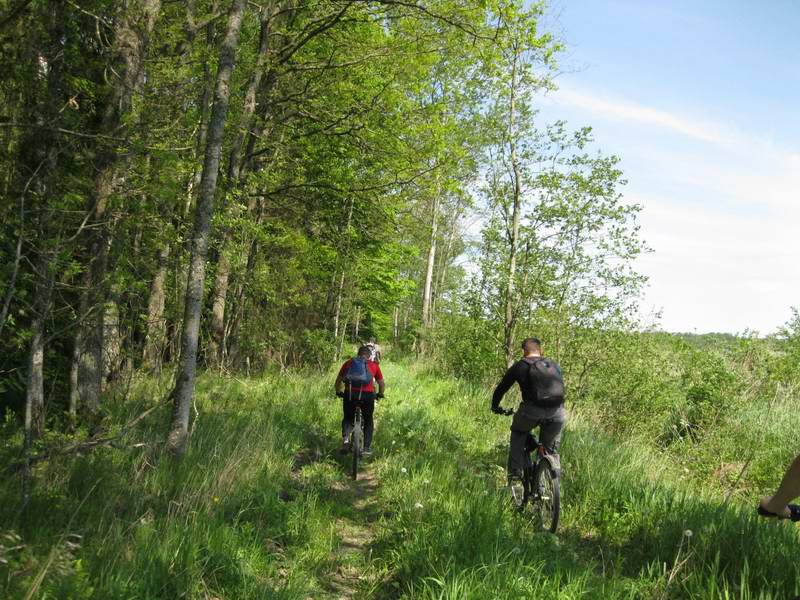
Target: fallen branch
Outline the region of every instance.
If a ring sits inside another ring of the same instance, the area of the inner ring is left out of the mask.
[[[146,410],[130,421],[113,436],[104,436],[96,435],[89,439],[58,448],[47,449],[36,455],[9,465],[6,470],[11,473],[17,472],[21,469],[48,460],[52,458],[108,446],[118,449],[130,449],[146,447],[151,444],[146,442],[138,442],[128,446],[118,443],[120,439],[130,430],[153,412],[164,405],[172,399],[173,391],[153,407]]]

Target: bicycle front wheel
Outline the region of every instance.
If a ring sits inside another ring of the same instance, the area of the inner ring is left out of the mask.
[[[352,456],[352,469],[351,476],[353,480],[357,480],[358,466],[362,448],[362,433],[360,425],[358,421],[353,429],[351,446]]]
[[[542,529],[555,533],[558,525],[560,514],[560,484],[557,475],[546,461],[542,460],[537,466],[533,489],[534,495],[534,511]]]

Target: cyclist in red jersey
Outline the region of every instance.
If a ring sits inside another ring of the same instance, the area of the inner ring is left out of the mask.
[[[349,437],[354,425],[356,403],[360,403],[364,422],[364,454],[371,455],[371,445],[374,427],[373,417],[375,400],[384,396],[385,384],[380,367],[376,362],[370,360],[371,350],[370,346],[361,346],[358,351],[357,356],[344,362],[340,369],[335,382],[335,390],[337,395],[343,398],[342,436],[343,440],[342,453],[349,452]],[[364,360],[372,376],[372,380],[367,385],[358,385],[350,384],[347,380],[348,373],[354,360]],[[378,390],[376,395],[374,381],[378,383]]]

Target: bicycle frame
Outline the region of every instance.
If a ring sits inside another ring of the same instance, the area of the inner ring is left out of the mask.
[[[553,470],[557,477],[561,476],[560,456],[557,452],[553,453],[548,452],[544,445],[539,442],[530,432],[526,441],[525,454],[525,463],[524,468],[535,468],[543,461],[547,462],[549,467]],[[531,459],[532,455],[535,455],[536,460]],[[535,471],[530,474],[535,475]]]

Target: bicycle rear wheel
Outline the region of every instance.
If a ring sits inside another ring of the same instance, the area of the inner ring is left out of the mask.
[[[362,432],[360,419],[357,419],[353,428],[351,448],[352,454],[352,467],[351,476],[353,480],[357,480],[358,467],[362,446]]]
[[[542,529],[555,533],[558,525],[560,514],[560,486],[559,479],[547,461],[543,459],[539,462],[535,471],[532,493],[535,516]]]

